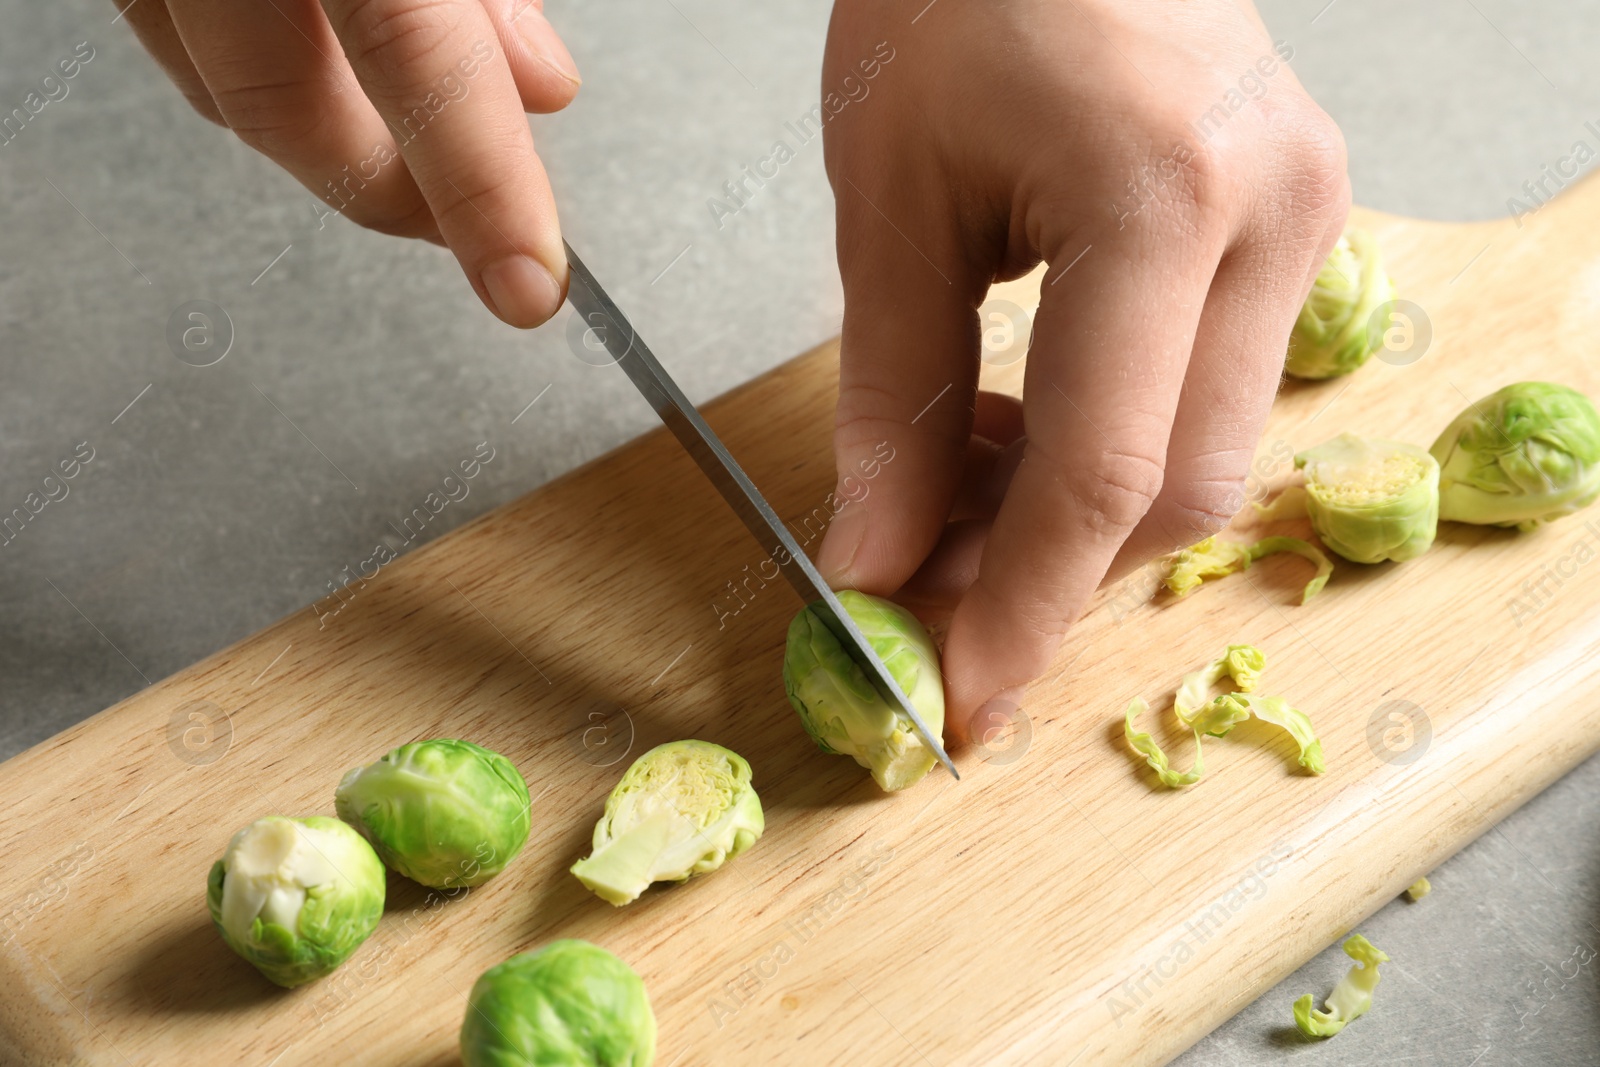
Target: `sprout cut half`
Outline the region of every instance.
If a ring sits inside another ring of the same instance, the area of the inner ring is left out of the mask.
[[[1439,512],[1439,465],[1429,453],[1413,445],[1378,439],[1368,439],[1345,433],[1296,455],[1294,464],[1305,473],[1306,508],[1315,531],[1329,549],[1358,564],[1408,560],[1424,553],[1434,540]]]

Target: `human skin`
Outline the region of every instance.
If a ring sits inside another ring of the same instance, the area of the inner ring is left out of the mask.
[[[836,0],[823,63],[824,95],[892,48],[870,87],[823,128],[845,302],[835,453],[842,480],[888,440],[895,450],[867,498],[842,510],[824,538],[817,563],[835,585],[898,598],[926,617],[949,616],[944,654],[949,728],[957,743],[1005,723],[1101,582],[1218,530],[1244,500],[1243,484],[1282,369],[1287,336],[1315,274],[1341,230],[1350,200],[1342,137],[1284,64],[1251,5],[1229,0]],[[231,129],[327,201],[329,183],[354,161],[393,156],[338,209],[359,225],[447,245],[485,306],[512,326],[535,327],[559,310],[568,280],[554,197],[523,113],[561,110],[580,86],[574,61],[534,0],[116,0],[143,43],[200,113]],[[978,391],[980,306],[991,283],[1018,275],[1047,263],[1021,401]],[[443,85],[451,102],[414,137],[394,134]]]

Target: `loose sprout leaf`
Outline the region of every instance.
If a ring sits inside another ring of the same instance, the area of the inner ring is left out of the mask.
[[[764,832],[764,814],[751,782],[751,767],[742,757],[721,746],[695,739],[663,744],[641,755],[627,770],[606,801],[604,814],[595,827],[592,854],[570,868],[574,875],[601,898],[619,907],[632,902],[654,881],[680,881],[715,870],[753,844]]]
[[[1293,552],[1312,562],[1317,568],[1315,575],[1303,590],[1301,604],[1306,603],[1321,590],[1332,573],[1333,565],[1319,549],[1305,541],[1290,537],[1274,536],[1248,544],[1210,537],[1169,557],[1171,565],[1166,581],[1167,588],[1177,597],[1187,596],[1207,579],[1224,576],[1247,569],[1256,560],[1281,552]]]
[[[1307,1037],[1330,1037],[1336,1035],[1350,1022],[1364,1014],[1370,1009],[1374,991],[1381,979],[1378,964],[1389,961],[1389,957],[1359,934],[1346,939],[1342,950],[1356,962],[1336,985],[1326,1001],[1326,1011],[1313,1008],[1313,996],[1307,993],[1295,1001],[1292,1011],[1296,1025]]]
[[[1377,563],[1385,560],[1404,561],[1424,553],[1434,540],[1439,512],[1439,466],[1431,454],[1413,445],[1378,439],[1366,439],[1346,433],[1296,455],[1295,464],[1305,472],[1308,515],[1318,536],[1329,549],[1356,563]]]
[[[602,948],[581,940],[558,940],[534,952],[519,954],[485,971],[472,986],[459,1038],[463,1067],[649,1067],[654,1057],[658,1028],[642,981],[626,963]]]
[[[1264,504],[1258,502],[1251,505],[1260,520],[1269,522],[1304,518],[1308,515],[1307,496],[1304,485],[1290,485],[1270,501]]]
[[[1422,877],[1405,890],[1405,894],[1410,901],[1417,902],[1431,892],[1431,884],[1428,878]]]
[[[786,693],[806,732],[824,753],[849,755],[869,771],[879,787],[889,792],[903,789],[922,779],[938,761],[932,750],[922,742],[908,716],[875,687],[861,666],[848,654],[812,604],[798,613],[791,623],[787,636],[783,673]],[[886,600],[846,589],[837,597],[934,735],[941,735],[944,721],[944,692],[938,651],[930,635],[913,614]]]
[[[1374,313],[1395,296],[1394,288],[1382,265],[1376,240],[1370,233],[1353,227],[1345,230],[1319,272],[1289,337],[1285,369],[1292,376],[1308,379],[1325,379],[1349,373],[1363,365],[1382,342],[1383,322],[1374,321]]]
[[[1600,496],[1600,416],[1587,396],[1566,386],[1541,382],[1523,382],[1509,385],[1467,407],[1442,433],[1429,450],[1440,466],[1440,518],[1453,521],[1530,529],[1588,506]]]
[[[1310,719],[1305,713],[1294,708],[1283,698],[1242,693],[1234,693],[1217,698],[1212,704],[1222,706],[1202,717],[1214,716],[1226,722],[1228,727],[1253,715],[1264,722],[1284,728],[1295,739],[1299,749],[1299,764],[1314,774],[1322,774],[1325,769],[1322,747],[1315,733]],[[1206,726],[1202,722],[1199,727],[1204,730]]]
[[[1135,752],[1144,756],[1148,764],[1157,774],[1162,784],[1172,788],[1187,786],[1199,780],[1203,772],[1199,732],[1195,731],[1196,750],[1194,763],[1188,772],[1178,772],[1171,767],[1168,758],[1149,733],[1136,730],[1134,721],[1147,710],[1148,706],[1143,699],[1134,699],[1125,712],[1125,736],[1129,745]]]
[[[1203,667],[1183,676],[1174,698],[1174,710],[1180,721],[1187,725],[1193,725],[1197,716],[1208,705],[1210,689],[1225,676],[1229,677],[1240,692],[1250,692],[1256,687],[1265,664],[1265,654],[1258,648],[1248,645],[1229,645],[1222,656]]]

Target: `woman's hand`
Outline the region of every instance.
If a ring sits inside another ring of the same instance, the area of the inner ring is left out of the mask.
[[[141,41],[196,109],[278,163],[334,210],[375,231],[429,239],[451,248],[480,298],[501,320],[528,328],[550,319],[563,300],[568,272],[552,193],[524,114],[564,108],[578,91],[579,77],[571,57],[542,12],[542,0],[324,0],[117,0]]]
[[[1218,530],[1243,501],[1242,485],[1279,380],[1289,331],[1316,272],[1343,227],[1349,196],[1341,134],[1303,90],[1248,3],[1212,0],[837,0],[829,36],[822,91],[852,98],[824,127],[826,159],[837,202],[837,246],[845,290],[841,383],[835,442],[840,477],[854,473],[883,439],[896,449],[863,502],[845,507],[829,530],[818,562],[834,584],[901,598],[920,609],[953,608],[945,649],[946,681],[956,739],[988,731],[1047,667],[1062,638],[1101,581]],[[979,307],[992,281],[1047,263],[1021,404],[978,391]],[[882,64],[860,95],[867,59]]]

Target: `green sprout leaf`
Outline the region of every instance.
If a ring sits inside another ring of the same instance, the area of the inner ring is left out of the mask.
[[[626,963],[600,947],[581,940],[558,940],[537,951],[514,956],[484,972],[473,985],[459,1037],[463,1067],[650,1067],[654,1058],[657,1026],[643,982]]]
[[[255,821],[234,835],[222,857],[212,865],[207,881],[207,905],[213,924],[230,947],[274,983],[292,988],[324,976],[344,962],[377,927],[385,899],[385,869],[370,845],[353,829],[336,819],[320,816],[294,819],[271,815]]]
[[[1196,750],[1194,763],[1188,772],[1180,772],[1172,769],[1168,758],[1150,734],[1136,729],[1134,721],[1149,708],[1144,700],[1135,698],[1125,712],[1125,736],[1131,748],[1137,753],[1144,756],[1148,765],[1154,770],[1163,784],[1171,788],[1178,788],[1192,784],[1200,778],[1203,772],[1199,730],[1195,731]]]
[[[502,870],[523,846],[530,832],[529,791],[523,778],[506,757],[466,740],[438,739],[402,745],[371,764],[347,772],[335,793],[336,813],[370,841],[386,865],[406,877],[434,889],[478,885]]]
[[[1521,382],[1505,387],[1464,409],[1429,449],[1440,466],[1440,517],[1450,521],[1530,529],[1587,507],[1600,496],[1600,416],[1587,396],[1565,386],[1541,382]]]
[[[1322,748],[1307,714],[1292,707],[1281,697],[1266,697],[1243,693],[1235,693],[1217,697],[1196,722],[1197,729],[1215,736],[1224,736],[1233,726],[1252,716],[1262,721],[1286,730],[1297,743],[1299,750],[1299,764],[1314,774],[1322,774],[1325,769]]]
[[[1370,1009],[1374,991],[1380,980],[1378,964],[1389,961],[1389,957],[1359,934],[1352,936],[1344,942],[1343,951],[1356,962],[1334,988],[1327,1000],[1325,1011],[1313,1008],[1313,995],[1307,994],[1295,1000],[1293,1014],[1297,1028],[1306,1036],[1324,1038],[1336,1035],[1350,1022],[1364,1014]]]
[[[1257,560],[1280,552],[1290,552],[1301,556],[1314,564],[1316,573],[1303,589],[1301,603],[1306,603],[1324,587],[1333,571],[1333,564],[1319,549],[1304,540],[1280,536],[1269,537],[1249,544],[1224,540],[1213,536],[1168,557],[1171,565],[1166,581],[1167,588],[1177,597],[1186,596],[1208,579],[1229,575],[1246,569]]]
[[[1395,290],[1381,262],[1376,240],[1369,232],[1348,227],[1323,265],[1297,319],[1288,344],[1285,369],[1288,374],[1302,379],[1324,379],[1347,374],[1360,367],[1382,343],[1382,323],[1372,321],[1378,308],[1395,297]]]
[[[1427,877],[1421,877],[1405,890],[1404,894],[1410,901],[1414,903],[1431,893],[1431,883]]]
[[[1376,439],[1365,439],[1346,433],[1296,455],[1294,464],[1305,472],[1306,505],[1314,530],[1329,549],[1356,563],[1376,563],[1385,560],[1404,561],[1424,553],[1434,540],[1439,512],[1439,465],[1428,452],[1408,444]]]
[[[789,626],[783,670],[785,690],[807,733],[824,753],[850,755],[886,791],[902,790],[923,778],[937,761],[933,751],[920,740],[909,718],[873,684],[862,667],[848,654],[812,604],[800,612]],[[944,692],[938,651],[929,633],[910,612],[886,600],[846,589],[837,596],[934,736],[941,735],[944,721]]]
[[[641,755],[627,770],[606,801],[604,813],[594,829],[592,854],[573,865],[572,873],[597,895],[618,907],[632,902],[654,881],[680,881],[715,870],[751,846],[764,831],[764,817],[759,799],[753,788],[751,767],[744,759],[726,748],[705,741],[687,740],[660,745]]]

